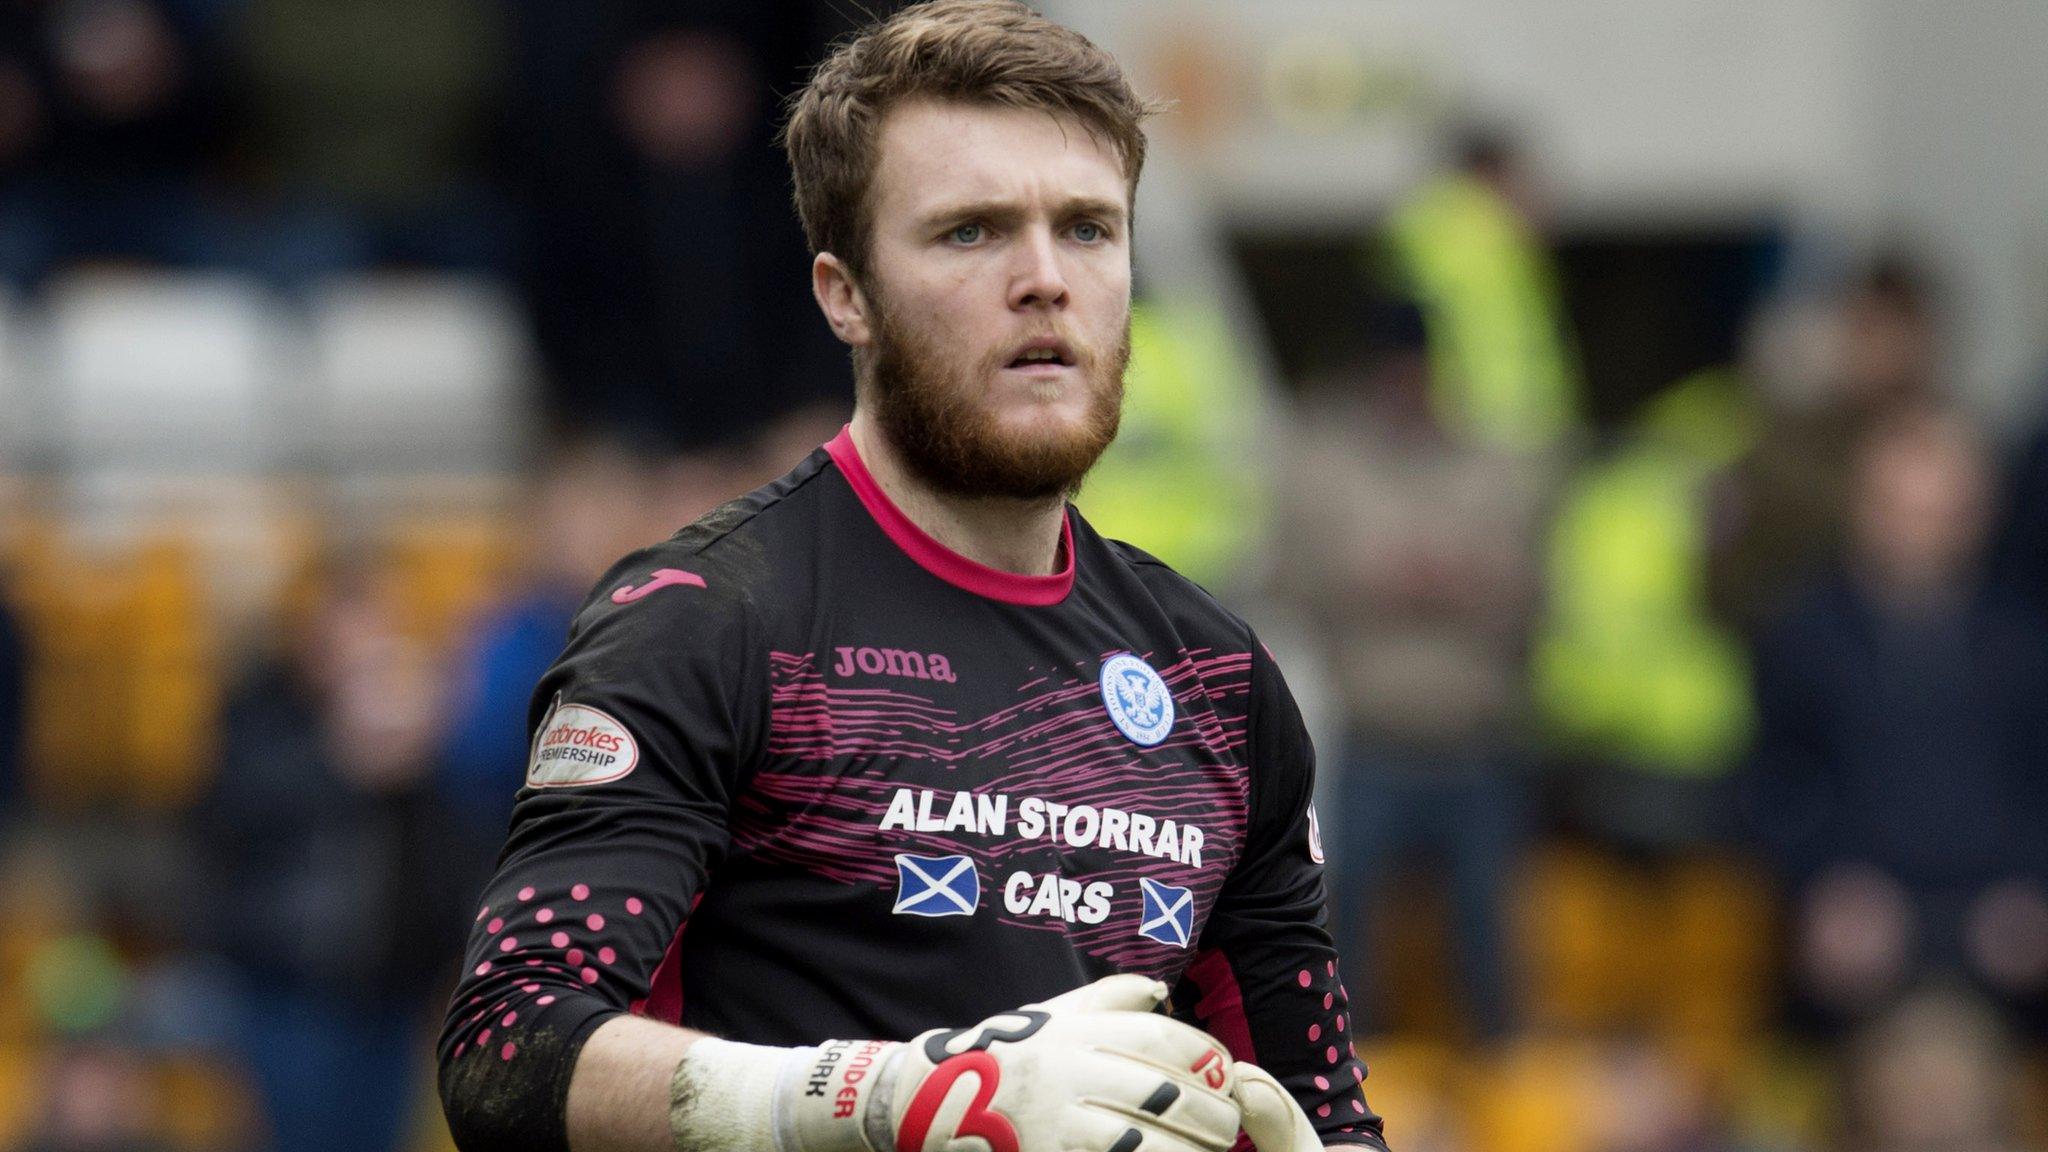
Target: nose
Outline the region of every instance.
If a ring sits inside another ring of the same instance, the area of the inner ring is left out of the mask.
[[[1028,230],[1023,242],[1015,245],[1016,263],[1012,271],[1009,304],[1014,310],[1061,309],[1068,303],[1068,290],[1054,236],[1049,227],[1035,227]]]

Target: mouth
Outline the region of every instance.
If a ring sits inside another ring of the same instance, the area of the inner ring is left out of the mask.
[[[1041,338],[1023,345],[1007,362],[1005,366],[1010,369],[1037,373],[1048,373],[1075,366],[1075,357],[1071,347],[1063,341],[1050,338]]]

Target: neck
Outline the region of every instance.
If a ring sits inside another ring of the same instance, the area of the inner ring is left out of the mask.
[[[938,491],[915,475],[866,412],[857,410],[851,422],[851,435],[870,474],[895,506],[919,528],[952,551],[988,567],[1021,575],[1042,576],[1059,572],[1064,560],[1060,553],[1065,500],[1055,497],[1043,501],[958,497]]]

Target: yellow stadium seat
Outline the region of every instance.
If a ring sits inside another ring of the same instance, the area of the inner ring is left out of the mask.
[[[1515,905],[1515,937],[1529,970],[1526,988],[1532,1020],[1541,1027],[1586,1031],[1628,1024],[1640,1002],[1651,908],[1618,863],[1592,851],[1554,846],[1541,851],[1524,877]]]
[[[29,779],[39,801],[57,810],[130,805],[159,809],[183,803],[194,794],[210,765],[219,693],[219,658],[202,579],[188,544],[174,537],[158,538],[91,551],[65,541],[44,547],[20,576],[24,616],[32,651],[27,710]]]
[[[24,624],[31,650],[26,709],[27,777],[39,803],[68,811],[107,800],[118,768],[127,703],[119,691],[118,677],[126,662],[109,658],[119,616],[129,591],[119,569],[90,562],[64,541],[51,539],[20,575]]]
[[[1399,1136],[1391,1137],[1398,1146],[1414,1146],[1418,1140],[1429,1147],[1444,1143],[1429,1137],[1460,1126],[1463,1121],[1458,1094],[1462,1067],[1452,1046],[1432,1037],[1410,1034],[1384,1034],[1360,1039],[1356,1047],[1370,1067],[1365,1092],[1374,1110],[1387,1119]],[[1448,1143],[1461,1147],[1461,1142],[1451,1138]]]
[[[1729,859],[1699,858],[1632,864],[1589,849],[1554,847],[1545,850],[1525,881],[1517,909],[1517,929],[1529,967],[1532,1016],[1539,1025],[1572,1030],[1652,1029],[1665,1037],[1691,1068],[1719,1078],[1731,1072],[1744,1044],[1765,1025],[1774,951],[1772,893],[1755,869]]]
[[[513,526],[501,517],[486,515],[412,517],[393,525],[383,552],[389,571],[396,580],[407,630],[439,655],[460,638],[469,619],[496,594],[503,579],[512,571],[516,544]]]
[[[154,1069],[162,1109],[156,1133],[168,1142],[180,1147],[206,1149],[248,1147],[258,1107],[252,1086],[232,1062],[195,1054],[181,1054],[162,1059]]]
[[[42,1101],[36,1089],[42,1078],[36,1075],[41,1054],[34,1045],[0,1039],[0,1147],[11,1148],[21,1144],[35,1121]]]
[[[1390,885],[1392,890],[1374,913],[1366,942],[1369,951],[1359,958],[1371,967],[1371,981],[1384,983],[1384,993],[1374,993],[1371,1009],[1384,1014],[1384,1023],[1389,1029],[1446,1039],[1459,1035],[1464,1018],[1453,976],[1456,970],[1446,901],[1437,885]]]
[[[146,807],[169,808],[194,798],[215,758],[221,690],[218,653],[215,649],[203,583],[190,548],[180,539],[157,539],[144,544],[136,557],[137,581],[133,637],[138,664],[129,744],[133,774],[131,798]]]
[[[1469,1065],[1462,1076],[1461,1105],[1470,1126],[1470,1147],[1493,1152],[1589,1152],[1589,1121],[1597,1079],[1597,1052],[1590,1041],[1533,1035],[1513,1041],[1496,1053],[1480,1057]]]
[[[1734,1075],[1751,1040],[1766,1028],[1775,951],[1775,928],[1771,889],[1757,868],[1737,860],[1707,858],[1681,862],[1662,878],[1666,913],[1661,968],[1665,974],[1651,1003],[1662,1029],[1689,1063],[1717,1084]]]

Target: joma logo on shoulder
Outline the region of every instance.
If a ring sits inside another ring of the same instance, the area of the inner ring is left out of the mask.
[[[844,677],[858,674],[895,676],[953,683],[957,678],[947,657],[938,653],[925,654],[894,648],[856,647],[835,647],[836,659],[832,667],[833,674]]]

